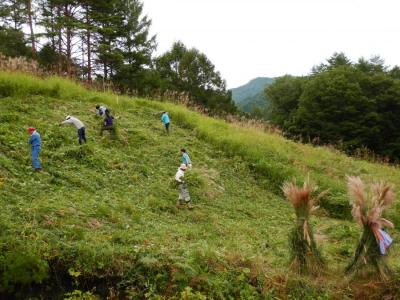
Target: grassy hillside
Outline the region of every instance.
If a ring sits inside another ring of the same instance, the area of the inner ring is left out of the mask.
[[[394,246],[389,261],[396,272],[393,281],[366,286],[361,282],[342,277],[344,267],[351,259],[361,229],[349,219],[350,211],[345,192],[345,174],[360,175],[368,181],[378,177],[400,185],[400,172],[398,168],[353,159],[331,150],[296,144],[281,137],[252,128],[206,117],[179,105],[91,92],[71,82],[55,78],[43,80],[22,75],[0,73],[0,206],[0,296],[21,298],[41,295],[45,298],[82,297],[111,297],[119,293],[133,299],[151,298],[210,299],[318,299],[362,297],[366,293],[379,297],[396,294],[399,290],[397,272],[400,268],[399,250]],[[287,234],[294,222],[294,213],[279,190],[283,181],[293,178],[302,181],[307,173],[323,189],[330,188],[330,195],[321,203],[322,208],[313,221],[318,243],[329,266],[326,274],[318,278],[304,278],[288,272]],[[180,147],[187,147],[195,167],[187,176],[194,207],[192,211],[174,208],[178,192],[171,182],[179,163]],[[101,121],[93,115],[96,102],[108,105],[116,117],[119,137],[115,142],[110,141],[107,133],[101,138],[98,132]],[[42,160],[44,171],[35,174],[30,168],[27,126],[36,126],[43,140]],[[88,144],[78,146],[75,128],[57,125],[67,113],[79,117],[87,126]],[[171,136],[164,133],[160,120],[161,110],[169,111],[172,121]],[[395,205],[388,216],[398,224],[400,206]],[[391,234],[396,241],[400,236],[395,229]]]

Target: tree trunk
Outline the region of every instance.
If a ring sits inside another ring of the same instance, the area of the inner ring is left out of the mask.
[[[86,28],[87,32],[86,36],[87,50],[87,80],[90,84],[92,81],[92,74],[91,55],[91,33],[89,13],[89,8],[86,4]]]
[[[104,75],[104,79],[107,80],[108,79],[107,66],[106,62],[104,59],[103,67]]]
[[[105,52],[103,61],[103,65],[104,77],[103,75],[104,80],[107,80],[108,78],[108,68],[107,64],[108,62],[106,56],[107,58],[107,52],[106,54]],[[107,42],[104,38],[104,43],[106,44]]]
[[[70,79],[72,76],[72,35],[71,24],[67,24],[66,29],[66,47],[67,71],[67,75]],[[70,18],[71,16],[68,4],[67,3],[64,7],[64,15],[66,18]]]
[[[54,33],[56,28],[55,24],[55,20],[54,15],[55,14],[54,7],[51,3],[50,5],[51,17],[51,38],[50,36],[52,48],[54,51],[56,48],[56,44],[55,35]]]
[[[58,74],[61,75],[62,75],[63,70],[63,62],[62,41],[62,28],[59,23],[58,26]],[[57,7],[57,10],[58,22],[60,22],[61,16],[61,7]]]
[[[32,2],[31,0],[27,0],[26,2],[26,6],[28,18],[28,23],[30,30],[31,41],[32,47],[32,56],[35,57],[37,53],[36,46],[35,36],[33,28],[32,11]]]

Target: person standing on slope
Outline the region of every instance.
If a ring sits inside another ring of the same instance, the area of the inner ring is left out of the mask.
[[[41,164],[39,159],[39,155],[41,150],[41,139],[40,135],[36,130],[35,128],[31,127],[30,126],[27,130],[31,136],[29,140],[29,145],[30,143],[31,147],[32,165],[35,171],[38,172],[41,170]]]
[[[77,128],[78,132],[79,145],[80,143],[81,145],[83,140],[86,144],[85,127],[82,121],[81,121],[77,118],[69,115],[67,116],[66,116],[64,121],[59,124],[60,126],[64,124],[72,124]]]
[[[189,169],[193,168],[192,167],[192,163],[190,158],[186,150],[186,149],[183,148],[180,150],[182,155],[181,160],[182,164],[185,164],[188,168]]]
[[[170,119],[167,112],[163,111],[165,112],[162,113],[161,120],[165,126],[165,128],[168,135],[169,133]]]
[[[177,208],[179,208],[184,200],[188,209],[192,209],[192,207],[190,203],[190,198],[189,191],[187,185],[183,180],[184,176],[184,172],[188,169],[187,168],[185,164],[181,164],[177,171],[176,175],[175,176],[175,181],[177,182],[178,186],[179,194],[177,204],[176,203]]]

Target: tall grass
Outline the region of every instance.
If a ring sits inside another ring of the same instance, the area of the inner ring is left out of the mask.
[[[20,72],[34,75],[38,76],[42,76],[46,73],[42,70],[37,62],[38,61],[31,60],[25,57],[18,57],[14,58],[6,56],[1,53],[0,54],[0,71],[16,72]]]
[[[377,178],[391,181],[400,185],[400,172],[397,167],[380,165],[349,157],[332,149],[327,149],[323,147],[314,147],[293,142],[283,138],[280,134],[269,133],[256,129],[205,116],[178,104],[146,100],[90,91],[79,85],[70,81],[54,77],[42,80],[26,75],[0,72],[0,96],[37,94],[69,100],[73,99],[104,103],[113,106],[127,108],[132,102],[161,111],[168,110],[172,118],[172,124],[177,124],[192,131],[195,136],[214,145],[220,150],[233,157],[239,156],[246,160],[255,177],[273,192],[281,195],[281,185],[289,178],[295,178],[299,180],[303,177],[304,172],[308,172],[321,188],[330,190],[330,194],[319,204],[332,216],[344,219],[351,219],[351,210],[347,200],[346,185],[344,180],[346,175],[360,175],[367,179]],[[395,219],[399,218],[394,213],[390,213]]]
[[[369,179],[374,178],[389,179],[400,184],[400,172],[398,168],[393,166],[384,166],[349,157],[335,150],[322,147],[314,147],[289,141],[278,134],[268,133],[261,130],[230,124],[225,121],[212,118],[193,112],[182,106],[168,103],[160,103],[152,101],[141,101],[142,105],[169,111],[173,122],[191,129],[196,136],[215,145],[221,150],[232,156],[240,156],[248,162],[256,177],[275,193],[281,194],[280,188],[284,181],[291,177],[300,180],[303,176],[304,172],[308,172],[315,180],[317,185],[324,189],[330,189],[329,195],[319,203],[331,216],[343,219],[351,219],[351,210],[347,200],[345,178],[346,174],[359,175]]]

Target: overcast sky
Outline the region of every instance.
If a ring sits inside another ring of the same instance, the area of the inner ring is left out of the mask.
[[[228,88],[239,86],[258,76],[274,77],[286,74],[299,75],[307,74],[313,66],[322,62],[336,52],[342,51],[354,61],[362,56],[368,58],[374,55],[380,55],[388,65],[400,65],[400,0],[225,0],[144,0],[144,12],[152,21],[151,32],[157,35],[158,46],[157,55],[170,49],[174,41],[180,40],[188,47],[194,47],[206,54],[227,81]]]

